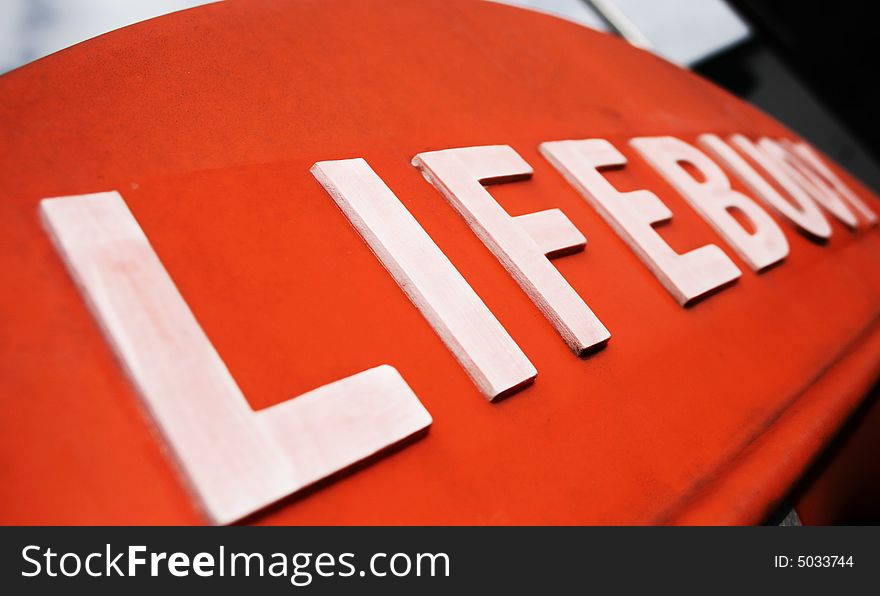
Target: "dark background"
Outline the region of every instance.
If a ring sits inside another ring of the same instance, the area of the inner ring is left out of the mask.
[[[877,3],[851,0],[838,0],[834,2],[809,2],[789,0],[727,0],[751,26],[754,34],[749,41],[705,60],[692,67],[695,71],[776,117],[833,158],[876,192],[880,191],[880,120],[876,114],[880,103],[880,88],[877,84],[878,66]]]

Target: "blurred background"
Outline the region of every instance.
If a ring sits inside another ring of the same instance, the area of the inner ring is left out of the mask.
[[[873,3],[843,0],[834,3],[787,0],[473,0],[503,2],[547,12],[614,35],[694,71],[771,114],[817,146],[869,186],[880,193],[880,121],[873,112],[880,99],[877,77]],[[0,0],[0,75],[56,51],[101,34],[146,19],[210,2],[206,0]],[[876,437],[870,429],[880,428],[880,384],[802,483],[815,488],[810,495],[794,493],[790,499],[804,519],[812,523],[877,522],[880,485],[875,479],[869,491],[850,472],[853,460],[876,468]],[[789,522],[791,510],[784,506],[775,522]]]

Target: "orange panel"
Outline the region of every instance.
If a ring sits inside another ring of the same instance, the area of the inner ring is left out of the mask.
[[[435,418],[427,437],[343,479],[277,505],[252,521],[266,524],[755,523],[768,514],[859,401],[880,370],[880,338],[874,328],[880,305],[880,238],[875,230],[850,231],[835,221],[829,244],[814,244],[782,224],[792,251],[783,265],[755,275],[685,201],[626,144],[630,137],[671,134],[693,143],[701,132],[797,138],[780,124],[703,80],[618,40],[551,17],[486,2],[455,0],[406,1],[300,0],[269,2],[225,2],[170,15],[106,34],[0,77],[0,263],[5,279],[0,297],[0,521],[7,523],[195,523],[201,521],[138,404],[138,399],[37,220],[37,203],[44,197],[119,190],[171,276],[255,409],[384,362],[397,368]],[[315,161],[364,156],[462,273],[539,370],[536,384],[500,403],[489,404],[309,172]],[[553,262],[613,334],[606,349],[579,360],[463,220],[409,162],[418,152],[484,144],[510,144],[535,170],[532,180],[491,186],[491,191],[512,215],[559,207],[589,240],[585,251]],[[675,214],[661,233],[679,253],[709,243],[720,245],[744,272],[739,282],[690,308],[681,308],[608,225],[537,152],[541,141],[605,137],[626,155],[631,165],[608,176],[620,190],[647,188],[658,194]],[[864,187],[842,174],[876,211],[880,204]]]

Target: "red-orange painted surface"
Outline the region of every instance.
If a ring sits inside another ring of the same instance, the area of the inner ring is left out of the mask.
[[[429,436],[353,474],[252,518],[259,524],[287,524],[759,522],[773,508],[859,402],[880,369],[880,235],[866,228],[851,232],[834,220],[831,242],[818,246],[783,224],[792,252],[783,264],[757,276],[626,143],[630,137],[673,134],[691,142],[702,132],[796,137],[773,120],[704,81],[623,42],[561,20],[491,3],[459,0],[364,2],[349,0],[299,0],[271,2],[224,2],[152,20],[102,36],[0,77],[0,266],[4,280],[0,303],[0,521],[7,523],[195,523],[201,521],[103,337],[38,221],[40,198],[118,189],[253,407],[261,408],[380,363],[395,365],[435,418]],[[455,264],[539,370],[535,385],[500,403],[488,403],[308,171],[316,160],[364,157]],[[417,152],[499,143],[512,145],[535,169],[533,180],[493,186],[491,190],[511,214],[560,207],[590,241],[585,252],[553,261],[613,334],[607,348],[583,360],[574,356],[524,293],[462,220],[409,162]],[[627,169],[609,175],[619,189],[653,189],[675,214],[661,232],[678,252],[715,242],[744,270],[738,283],[688,309],[680,307],[606,223],[537,152],[542,140],[606,137],[631,159]],[[880,202],[845,173],[845,181],[878,211]]]

